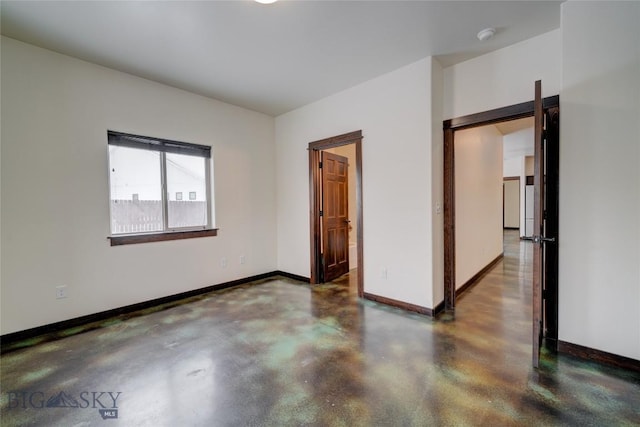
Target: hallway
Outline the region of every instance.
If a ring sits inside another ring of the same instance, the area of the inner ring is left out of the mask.
[[[287,279],[271,279],[197,297],[182,305],[136,317],[111,319],[104,327],[81,333],[69,330],[65,339],[37,344],[2,355],[2,426],[35,425],[43,426],[100,425],[106,417],[105,425],[142,426],[340,426],[535,425],[636,425],[640,423],[640,374],[595,365],[565,356],[543,355],[540,371],[530,369],[531,349],[530,267],[531,245],[508,233],[505,239],[505,257],[482,280],[459,298],[455,318],[446,313],[436,320],[356,298],[347,275],[333,283],[313,287]]]

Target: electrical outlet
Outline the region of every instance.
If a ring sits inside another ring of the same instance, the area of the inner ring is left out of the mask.
[[[67,298],[67,287],[66,285],[56,286],[55,291],[56,299],[62,299]]]
[[[227,258],[226,257],[222,257],[220,260],[220,263],[221,267],[226,268],[228,264]]]
[[[239,261],[241,265],[244,265],[246,263],[246,259],[245,255],[242,255],[239,257]]]

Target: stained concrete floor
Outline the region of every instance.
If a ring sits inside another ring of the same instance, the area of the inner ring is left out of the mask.
[[[204,295],[177,306],[135,317],[113,319],[81,334],[78,330],[65,331],[66,338],[48,342],[33,340],[2,356],[0,363],[2,392],[0,400],[1,426],[367,426],[564,425],[587,426],[640,425],[640,374],[604,367],[569,357],[544,353],[540,370],[531,369],[530,282],[530,245],[509,235],[505,241],[505,258],[477,285],[459,299],[455,317],[446,314],[435,320],[356,298],[354,285],[347,275],[334,283],[314,287],[280,278]]]

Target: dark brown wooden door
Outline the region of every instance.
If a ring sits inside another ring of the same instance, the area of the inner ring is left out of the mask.
[[[532,242],[533,240],[533,278],[532,282],[533,312],[533,351],[532,360],[534,368],[539,366],[540,350],[543,338],[551,350],[555,350],[557,345],[558,325],[558,223],[559,211],[558,206],[559,184],[559,106],[544,108],[541,96],[541,81],[535,81],[534,113],[535,160],[534,169],[534,220]]]
[[[348,158],[327,152],[322,152],[322,227],[323,281],[327,282],[339,277],[349,271],[349,255],[348,251],[349,235],[348,200]]]
[[[532,288],[533,332],[532,363],[535,368],[539,367],[540,348],[543,333],[542,322],[542,292],[544,280],[544,247],[540,237],[545,235],[543,227],[545,187],[544,182],[545,160],[544,151],[544,114],[541,93],[541,81],[535,81],[534,112],[534,153],[535,157],[534,166],[534,211],[533,242],[533,273]]]
[[[558,326],[558,247],[559,223],[559,123],[559,106],[545,108],[544,143],[544,206],[543,227],[544,260],[543,307],[543,332],[545,347],[557,352]]]

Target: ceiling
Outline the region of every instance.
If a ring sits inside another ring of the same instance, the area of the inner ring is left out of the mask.
[[[534,117],[525,118],[497,123],[493,125],[504,136],[525,130],[529,131],[515,138],[509,138],[503,139],[503,159],[506,160],[514,158],[519,158],[525,156],[534,156]]]
[[[526,129],[534,127],[534,117],[526,117],[524,118],[496,123],[495,125],[494,125],[503,136],[520,131]]]
[[[43,1],[3,1],[1,5],[1,31],[3,35],[88,61],[274,116],[279,115],[426,57],[433,56],[445,67],[558,28],[560,23],[560,1],[552,1],[283,1],[270,5],[262,5],[249,0],[221,1]],[[486,42],[477,41],[476,32],[487,27],[495,27],[497,32],[494,38]]]

